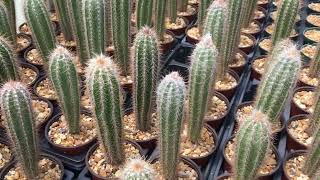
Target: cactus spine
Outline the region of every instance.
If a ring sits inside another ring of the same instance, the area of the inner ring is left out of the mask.
[[[12,43],[16,43],[16,22],[15,7],[14,0],[3,0],[4,5],[6,8],[7,9],[10,21],[9,20],[11,28],[14,42]]]
[[[203,26],[203,25],[207,11],[207,7],[208,8],[210,4],[210,0],[200,0],[199,2],[198,17],[198,27],[201,33]]]
[[[154,0],[137,0],[136,11],[136,24],[137,30],[139,30],[144,26],[149,26],[149,27],[153,24],[151,24],[152,19],[153,1]]]
[[[67,2],[68,9],[70,16],[71,23],[71,27],[73,34],[73,36],[76,42],[77,48],[77,54],[79,57],[81,63],[84,64],[86,63],[90,56],[86,42],[87,42],[86,38],[86,34],[84,29],[83,26],[84,22],[83,19],[83,15],[81,7],[82,7],[81,2],[80,0],[66,0]]]
[[[130,29],[131,19],[131,1],[125,0],[111,0],[112,2],[112,21],[113,39],[115,50],[115,56],[116,60],[120,66],[121,70],[124,75],[128,75],[129,71],[129,49],[131,38],[130,40],[131,33]]]
[[[255,108],[260,111],[267,115],[271,122],[276,122],[279,116],[283,109],[285,103],[291,92],[291,90],[294,86],[296,82],[301,64],[300,56],[299,52],[291,42],[283,52],[278,55],[272,55],[274,59],[271,59],[271,61],[268,65],[268,67],[260,85],[258,91],[255,104]],[[274,49],[275,52],[278,52],[277,45]]]
[[[141,159],[131,159],[124,167],[122,171],[122,176],[121,180],[154,180],[155,178],[155,171],[151,165],[147,162]]]
[[[257,6],[257,0],[245,0],[245,4],[243,8],[244,8],[243,13],[243,22],[242,27],[244,28],[248,27],[253,19],[255,10]]]
[[[102,54],[105,52],[105,35],[106,35],[105,31],[106,5],[106,1],[104,0],[83,0],[82,3],[82,9],[84,20],[85,27],[87,38],[87,44],[90,56],[91,59],[95,56],[93,55]]]
[[[94,113],[96,120],[101,142],[107,152],[107,156],[110,164],[118,165],[124,162],[123,138],[122,127],[122,107],[121,100],[122,98],[121,91],[117,69],[110,58],[100,55],[90,60],[89,65],[87,72],[87,82],[89,93],[90,98],[94,108]]]
[[[249,117],[241,124],[238,132],[236,135],[236,146],[235,155],[236,153],[235,162],[235,172],[236,172],[235,176],[236,180],[242,180],[255,179],[257,172],[265,157],[271,143],[270,142],[269,129],[267,117],[263,114],[259,112],[253,112],[253,114]]]
[[[17,80],[19,79],[17,67],[17,60],[13,50],[10,44],[4,38],[0,37],[0,70],[1,68],[0,75],[0,84],[10,80]]]
[[[11,24],[12,24],[10,17],[6,8],[5,5],[0,2],[0,32],[1,36],[7,39],[12,43],[14,43],[16,42],[14,38],[13,32]]]
[[[155,90],[159,72],[158,70],[159,62],[159,52],[158,43],[155,32],[148,27],[143,27],[138,33],[134,42],[134,49],[133,73],[134,80],[133,87],[134,85],[133,91],[134,111],[136,118],[136,127],[142,131],[146,131],[150,129],[151,122],[151,118],[153,104],[154,90]]]
[[[319,75],[320,71],[320,43],[318,43],[317,46],[317,50],[314,58],[313,58],[309,67],[309,76],[312,77],[317,77]]]
[[[197,45],[191,57],[191,66],[189,75],[188,102],[188,136],[191,141],[195,143],[197,142],[200,136],[204,121],[205,114],[207,109],[208,103],[211,97],[210,95],[211,93],[212,85],[214,81],[215,65],[217,59],[218,53],[212,41],[211,36],[207,33]]]
[[[272,44],[273,46],[277,44],[277,42],[288,37],[289,37],[291,32],[294,27],[295,20],[298,13],[299,5],[300,0],[282,0],[278,10],[276,24],[273,35],[272,36]]]
[[[40,54],[43,60],[48,63],[50,54],[55,48],[56,44],[55,36],[52,25],[51,21],[50,21],[48,12],[44,3],[43,0],[26,0],[25,3],[25,12],[28,24],[31,30],[33,39],[35,43],[36,47]]]
[[[15,155],[17,157],[27,179],[37,179],[39,171],[38,168],[38,157],[39,153],[38,149],[36,128],[35,126],[35,122],[33,118],[33,113],[31,107],[31,98],[29,93],[26,87],[18,82],[7,82],[2,88],[0,94],[0,102],[2,113],[4,117],[7,127],[7,131],[14,146]]]
[[[65,48],[61,47],[57,47],[53,52],[50,57],[49,70],[49,75],[52,83],[58,95],[59,101],[62,107],[62,109],[65,119],[68,124],[69,131],[71,134],[75,134],[79,133],[80,129],[80,95],[78,75],[77,73],[76,66],[73,61],[74,58],[72,56]]]
[[[156,0],[155,5],[155,23],[155,27],[157,34],[158,38],[159,36],[161,41],[162,40],[164,39],[164,33],[165,29],[164,25],[165,19],[165,12],[166,4],[167,0]]]
[[[65,0],[53,0],[56,11],[60,21],[59,22],[61,29],[62,32],[64,36],[65,40],[70,41],[73,39],[72,34],[71,22],[70,17],[68,11],[67,1]]]
[[[160,122],[160,161],[163,172],[162,172],[164,179],[172,180],[176,178],[176,174],[178,162],[179,152],[180,137],[183,118],[183,114],[185,94],[185,85],[183,80],[177,72],[172,72],[163,79],[159,85],[157,91],[157,115]]]

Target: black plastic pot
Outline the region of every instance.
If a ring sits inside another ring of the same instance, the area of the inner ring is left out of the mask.
[[[304,155],[308,152],[304,151],[292,151],[294,152],[290,152],[286,157],[282,166],[283,174],[281,179],[284,180],[291,180],[291,178],[289,177],[287,172],[285,168],[286,164],[286,163],[289,159],[302,155]]]
[[[310,44],[317,43],[317,41],[310,39],[309,38],[305,36],[305,33],[310,30],[314,30],[319,31],[320,34],[320,27],[312,27],[310,28],[306,28],[303,32],[304,43],[306,44]],[[318,41],[319,43],[320,41],[320,40]]]
[[[27,49],[32,45],[32,39],[29,35],[22,33],[17,34],[17,38],[16,36],[17,39],[20,38],[26,39],[28,42],[28,43],[24,45],[26,46],[19,49],[17,49],[17,54],[19,58],[23,58],[24,54],[24,53],[26,50]]]
[[[242,36],[246,36],[247,37],[253,42],[250,46],[240,47],[239,48],[239,49],[247,54],[250,54],[253,50],[254,47],[256,43],[256,39],[253,35],[244,33],[241,33]]]
[[[20,62],[21,69],[22,68],[27,68],[32,70],[37,74],[35,80],[30,84],[28,84],[28,87],[31,87],[31,89],[40,77],[40,71],[33,65],[29,63]]]
[[[222,94],[230,100],[232,99],[238,86],[239,86],[239,81],[240,83],[239,79],[240,79],[237,73],[234,71],[230,69],[229,69],[228,73],[236,79],[237,83],[238,84],[234,87],[230,89],[224,90],[215,90]]]
[[[291,117],[296,115],[305,114],[311,114],[307,111],[306,111],[298,106],[294,101],[292,97],[291,101],[290,116]],[[304,91],[309,91],[314,92],[317,90],[313,87],[302,86],[304,87],[299,87],[294,90],[293,95],[299,92]]]
[[[289,125],[294,121],[300,120],[302,119],[311,118],[306,114],[302,114],[291,117],[290,119],[287,123],[286,127],[287,137],[287,144],[286,148],[288,151],[293,150],[307,150],[309,147],[304,144],[301,143],[294,137],[292,135],[289,131]]]

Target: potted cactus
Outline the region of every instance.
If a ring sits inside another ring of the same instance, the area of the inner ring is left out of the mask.
[[[195,20],[195,19],[197,15],[197,9],[196,7],[189,4],[188,1],[189,0],[178,0],[178,16],[181,16],[187,19],[190,23]]]
[[[245,33],[250,34],[256,37],[260,34],[261,30],[261,23],[260,23],[254,19],[255,13],[258,7],[257,2],[259,0],[247,0],[249,1],[245,1],[245,3],[244,8],[246,9],[244,12],[243,17],[242,28],[241,32]]]
[[[156,173],[152,165],[144,160],[137,158],[135,158],[130,160],[127,162],[121,171],[121,179],[124,180],[133,180],[137,179],[150,180],[154,180],[155,178]]]
[[[165,28],[169,30],[175,34],[175,36],[178,36],[183,35],[189,23],[187,19],[178,15],[178,0],[174,0],[168,1],[168,0],[166,1],[168,10],[167,11],[167,16],[165,19]]]

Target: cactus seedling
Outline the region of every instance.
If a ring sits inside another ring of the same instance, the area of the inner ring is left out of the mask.
[[[161,131],[160,140],[160,162],[164,179],[176,179],[176,174],[178,162],[179,152],[180,137],[183,117],[184,102],[185,98],[185,85],[183,80],[177,72],[172,72],[163,79],[159,85],[157,91],[157,115],[160,122],[160,133]]]
[[[146,131],[150,129],[151,122],[151,118],[153,103],[152,99],[153,99],[159,72],[158,70],[159,62],[159,52],[158,43],[155,32],[148,27],[143,27],[138,33],[134,42],[133,64],[132,73],[134,78],[133,89],[134,112],[136,117],[136,127],[142,131]]]
[[[4,117],[7,128],[8,133],[12,143],[13,143],[16,157],[17,157],[27,179],[37,179],[39,171],[38,168],[38,159],[39,151],[37,141],[37,134],[36,130],[35,121],[33,118],[33,113],[31,107],[31,98],[29,92],[25,86],[18,82],[7,82],[2,88],[0,92],[0,103],[3,117]]]
[[[65,0],[53,0],[56,11],[58,15],[60,21],[59,22],[60,26],[64,36],[65,40],[70,41],[73,39],[72,34],[70,18],[68,11],[67,1]]]
[[[136,11],[136,24],[137,30],[139,30],[144,26],[151,26],[152,16],[153,4],[153,0],[137,0]]]
[[[132,159],[127,162],[122,171],[122,176],[121,180],[154,180],[155,178],[155,171],[151,165],[147,162],[145,160],[139,159]]]
[[[11,46],[8,41],[1,37],[0,38],[0,70],[1,68],[0,75],[0,84],[10,80],[17,80],[19,79],[17,67],[17,61],[14,53]]]
[[[100,55],[90,60],[89,65],[87,71],[87,84],[89,92],[89,96],[92,103],[97,124],[99,137],[102,144],[107,153],[107,156],[110,164],[117,165],[122,164],[125,160],[123,146],[122,119],[123,119],[121,99],[122,99],[120,84],[117,69],[110,58]]]
[[[188,136],[191,141],[195,143],[197,142],[200,136],[204,121],[204,119],[210,97],[212,84],[214,81],[215,65],[218,55],[218,53],[214,46],[210,35],[207,33],[197,45],[191,57],[191,65],[189,78],[188,99],[188,110],[187,114],[188,120]]]
[[[16,31],[12,29],[12,25],[10,24],[15,23],[15,21],[13,22],[11,20],[8,12],[6,7],[5,6],[1,1],[0,3],[0,32],[1,36],[2,36],[7,39],[12,43],[16,42],[14,38],[15,38],[14,32]]]
[[[33,40],[35,43],[36,47],[40,54],[43,60],[48,63],[50,54],[55,48],[56,46],[56,42],[54,33],[52,25],[49,16],[48,10],[47,10],[43,0],[26,0],[25,3],[25,7],[24,7],[27,20],[32,33]]]
[[[165,16],[165,12],[166,4],[167,0],[156,0],[155,3],[155,27],[157,34],[158,37],[160,37],[160,40],[164,40],[164,34],[165,26],[164,28]]]
[[[49,75],[52,83],[57,93],[59,101],[62,107],[63,112],[69,128],[69,132],[72,134],[77,134],[80,130],[80,95],[78,75],[76,69],[76,65],[74,64],[72,55],[65,48],[61,47],[57,47],[53,52],[50,57],[49,70]]]
[[[317,46],[317,50],[314,58],[313,58],[309,67],[309,76],[312,77],[317,77],[319,75],[320,71],[320,43],[318,43]]]

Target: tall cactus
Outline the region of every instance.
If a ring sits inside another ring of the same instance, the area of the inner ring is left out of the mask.
[[[207,9],[210,5],[211,0],[200,0],[199,3],[198,13],[198,17],[197,22],[198,20],[198,27],[200,31],[201,32],[202,32],[203,24],[206,16],[207,10]]]
[[[1,37],[0,38],[0,80],[0,84],[7,82],[5,81],[13,80],[17,80],[19,79],[19,75],[17,67],[17,61],[16,56],[12,47],[8,41]]]
[[[56,44],[55,35],[53,29],[52,24],[49,17],[48,10],[47,10],[43,0],[26,0],[25,3],[25,12],[29,27],[30,27],[32,34],[33,40],[43,60],[48,63],[50,54],[55,48]]]
[[[31,98],[29,93],[26,87],[22,84],[18,82],[7,82],[2,88],[0,92],[0,103],[3,117],[4,117],[8,133],[12,143],[14,147],[15,154],[18,159],[21,166],[27,179],[37,179],[39,171],[38,168],[38,160],[39,150],[37,142],[37,135],[35,123],[31,106]]]
[[[147,162],[141,159],[131,159],[124,167],[121,174],[122,177],[121,180],[154,180],[156,176],[156,173],[152,166]]]
[[[309,76],[312,77],[318,77],[318,76],[320,73],[320,43],[318,43],[317,46],[317,50],[315,55],[311,62],[310,66],[309,67]]]
[[[257,1],[259,0],[246,0],[244,1],[245,5],[242,7],[244,8],[243,13],[243,19],[242,17],[243,21],[242,26],[244,28],[248,27],[253,19],[255,10],[257,6]]]
[[[5,6],[1,1],[0,4],[0,35],[5,38],[9,40],[11,43],[15,43],[16,42],[14,38],[15,37],[13,33],[12,24],[9,14],[6,7]]]
[[[188,137],[192,142],[196,143],[200,137],[204,121],[205,114],[207,109],[208,103],[211,97],[211,88],[214,81],[215,65],[218,57],[218,53],[212,41],[211,36],[208,34],[206,34],[197,45],[191,57],[191,66],[189,75],[188,102],[188,110],[187,114],[188,120]]]
[[[149,26],[149,28],[152,24],[152,20],[153,6],[153,0],[137,0],[136,11],[136,24],[137,30],[139,30],[144,26]]]
[[[130,28],[131,20],[131,1],[125,0],[111,0],[112,2],[112,21],[113,39],[115,50],[115,55],[116,61],[120,66],[121,70],[124,75],[128,75],[129,71],[129,50],[130,44],[131,38],[130,40],[131,34]]]
[[[100,55],[90,60],[89,65],[87,71],[87,84],[89,92],[89,96],[93,105],[94,109],[94,113],[96,120],[101,142],[104,147],[107,151],[107,156],[110,163],[116,165],[122,164],[124,161],[123,138],[122,125],[122,116],[123,118],[121,100],[122,98],[120,84],[117,69],[110,58]]]
[[[136,118],[136,125],[138,129],[142,131],[146,131],[150,129],[151,121],[151,117],[153,105],[153,99],[159,72],[158,68],[159,64],[159,58],[160,54],[159,52],[158,41],[155,32],[148,27],[143,27],[138,33],[134,42],[133,64],[132,73],[134,78],[133,89],[133,93],[134,111]]]
[[[78,74],[77,75],[76,65],[74,64],[72,55],[65,48],[61,47],[57,47],[53,52],[50,57],[49,68],[49,75],[54,88],[57,93],[60,104],[62,106],[62,110],[68,125],[69,131],[71,134],[75,134],[79,133],[80,129],[80,98]]]
[[[270,139],[269,130],[270,128],[268,124],[267,116],[259,112],[253,112],[253,114],[244,121],[240,126],[239,130],[236,135],[236,146],[235,155],[236,153],[235,162],[235,180],[244,180],[255,179],[257,172],[263,161],[266,155],[270,145]]]
[[[161,39],[159,40],[164,40],[164,36],[163,36],[165,31],[164,22],[165,22],[165,18],[166,4],[167,0],[156,0],[155,5],[155,27],[157,34],[157,36]]]
[[[106,32],[105,34],[106,29],[105,25],[106,21],[105,22],[106,14],[106,0],[82,0],[82,9],[84,20],[85,30],[87,38],[87,44],[90,56],[90,58],[92,58],[96,55],[103,54],[105,51],[105,47],[106,37],[105,39]]]
[[[160,122],[160,133],[161,131],[160,140],[160,160],[161,164],[162,172],[164,179],[169,179],[171,180],[176,178],[177,167],[178,163],[179,151],[180,137],[184,112],[183,111],[184,107],[185,93],[185,85],[183,80],[177,72],[172,72],[163,79],[159,85],[157,91],[157,115]]]
[[[272,36],[272,44],[273,46],[277,44],[277,42],[286,38],[289,37],[294,27],[295,20],[298,13],[299,5],[300,1],[298,0],[282,0],[278,9],[277,17],[276,21],[275,25],[276,24],[273,35]]]
[[[14,0],[3,0],[4,5],[6,8],[9,16],[11,29],[12,30],[13,40],[17,39],[16,38],[16,34],[17,30],[16,27],[16,22],[15,7]],[[14,43],[17,41],[12,42]]]
[[[56,11],[60,21],[59,22],[60,27],[65,39],[65,40],[70,41],[73,39],[72,34],[71,21],[68,10],[67,1],[65,0],[53,0]]]
[[[76,42],[77,48],[77,54],[79,57],[81,63],[84,64],[88,61],[89,57],[90,57],[87,45],[86,34],[86,33],[83,27],[84,22],[83,17],[82,9],[81,0],[66,0],[71,22],[71,27],[73,34],[73,36]]]
[[[273,56],[275,59],[271,59],[265,74],[261,83],[258,90],[257,96],[255,102],[255,108],[268,116],[271,122],[277,122],[279,116],[282,111],[286,101],[290,94],[292,89],[296,83],[300,67],[301,67],[300,53],[296,48],[296,46],[292,44],[288,44],[286,49],[278,55]],[[273,51],[277,51],[277,47],[275,47]]]

